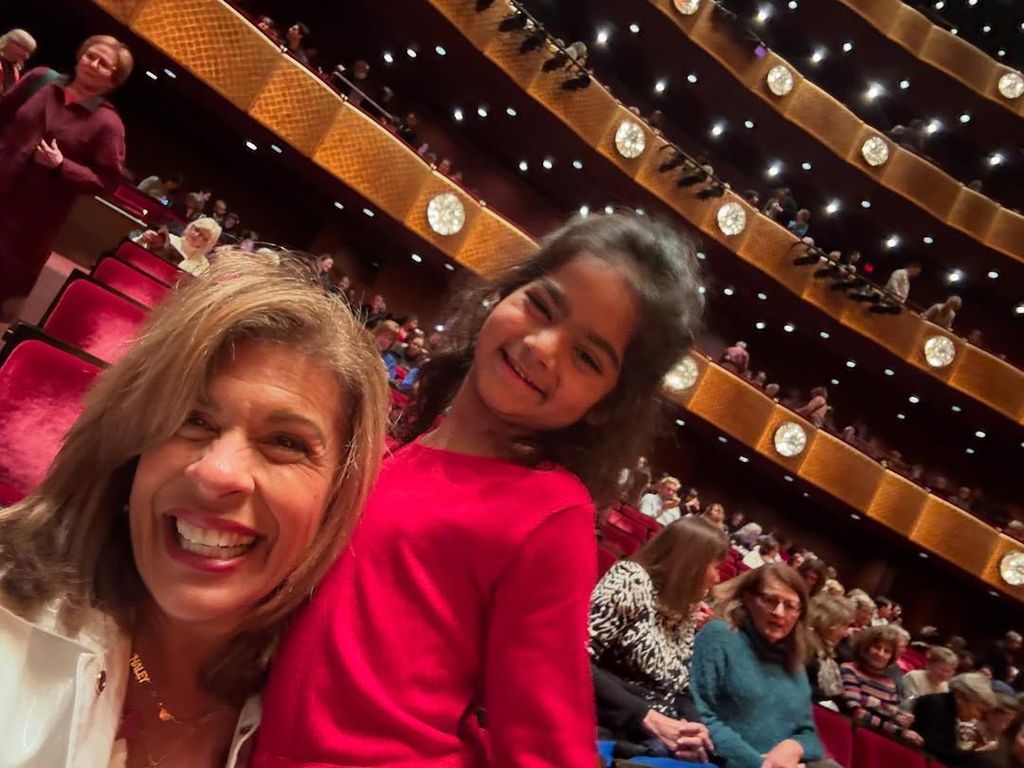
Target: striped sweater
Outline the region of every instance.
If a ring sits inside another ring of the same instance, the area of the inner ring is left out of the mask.
[[[894,737],[900,736],[909,726],[901,724],[900,718],[907,722],[910,716],[900,709],[900,695],[895,681],[890,676],[872,674],[854,663],[843,663],[840,668],[843,690],[841,701],[842,709],[859,724],[878,729]]]

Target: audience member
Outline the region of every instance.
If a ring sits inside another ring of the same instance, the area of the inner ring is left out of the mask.
[[[256,26],[274,42],[276,43],[280,43],[280,33],[271,17],[264,15],[259,17]]]
[[[914,722],[913,716],[900,709],[901,699],[896,682],[885,672],[895,659],[897,640],[895,629],[886,626],[864,628],[853,640],[854,661],[842,664],[840,668],[843,686],[843,691],[841,708],[858,724],[880,730],[893,738],[900,738],[916,746],[923,745],[923,738],[911,728]]]
[[[241,227],[241,220],[239,214],[229,211],[224,217],[222,225],[222,234],[221,238],[222,242],[234,242],[240,239],[242,230]]]
[[[372,329],[371,334],[382,357],[397,343],[399,327],[397,323],[391,320],[382,320],[375,324]]]
[[[165,176],[152,175],[144,179],[137,186],[138,190],[154,198],[165,205],[170,205],[173,201],[177,192],[181,185],[181,180],[180,176],[165,175]]]
[[[346,96],[350,103],[355,106],[359,106],[363,104],[366,98],[371,98],[369,77],[370,65],[364,60],[356,60],[347,71],[343,65],[338,65],[335,71],[339,76],[335,78],[335,82],[342,94]]]
[[[847,634],[854,617],[854,605],[844,597],[822,594],[810,599],[807,618],[810,659],[807,664],[807,674],[811,685],[813,701],[820,703],[828,701],[838,710],[838,703],[844,691],[839,664],[836,658],[836,647]]]
[[[419,123],[418,116],[416,112],[411,111],[406,113],[397,130],[398,134],[403,141],[411,147],[416,148],[420,145],[419,136],[417,130]]]
[[[807,597],[803,582],[788,565],[774,563],[743,574],[726,583],[721,612],[722,619],[709,622],[697,635],[691,673],[691,688],[702,721],[707,725],[717,755],[732,768],[810,765],[823,759],[824,751],[818,739],[811,711],[811,688],[805,671],[806,653],[805,620]]]
[[[404,343],[412,336],[418,335],[419,327],[419,320],[417,315],[410,314],[405,317],[400,326],[399,335],[398,339],[400,343]]]
[[[222,199],[215,199],[213,205],[210,217],[221,226],[228,211],[228,204]]]
[[[0,99],[0,276],[0,323],[15,319],[44,267],[61,226],[79,195],[112,193],[120,181],[124,162],[124,127],[114,107],[104,97],[128,78],[134,62],[128,49],[113,37],[101,35],[88,38],[78,49],[74,76],[65,76],[45,68],[34,68]]]
[[[720,363],[724,368],[742,376],[748,372],[749,366],[749,355],[746,342],[742,341],[738,341],[732,346],[727,348],[722,355]]]
[[[633,557],[614,564],[597,585],[590,600],[589,647],[597,699],[598,724],[612,739],[646,747],[636,752],[705,763],[712,750],[705,727],[697,721],[696,709],[689,693],[690,668],[697,625],[694,611],[718,578],[718,565],[724,560],[729,546],[725,534],[700,520],[689,517],[666,526]]]
[[[809,596],[813,598],[819,594],[824,588],[827,581],[827,567],[824,561],[812,556],[808,556],[797,568],[797,570],[804,582],[807,588]]]
[[[671,476],[665,476],[655,486],[655,490],[644,495],[640,501],[640,511],[663,525],[667,525],[680,518],[680,501],[677,494],[681,486],[679,480]]]
[[[405,392],[412,391],[418,379],[420,368],[426,361],[425,340],[424,336],[413,336],[404,347],[400,344],[394,345],[383,357],[388,373],[389,382],[400,391]],[[404,369],[404,374],[400,373],[399,368]]]
[[[146,230],[131,239],[138,244],[179,266],[179,268],[195,276],[202,276],[210,266],[208,255],[218,243],[221,233],[221,227],[210,217],[200,217],[190,222],[180,237],[168,231],[167,227],[162,227],[158,230]]]
[[[807,403],[796,409],[796,413],[805,418],[818,428],[824,426],[828,407],[827,394],[827,388],[820,386],[811,389],[810,394],[810,398]]]
[[[620,472],[618,484],[620,499],[633,506],[638,506],[642,497],[653,484],[652,473],[647,458],[643,456],[638,456],[636,466],[632,468],[625,467]]]
[[[877,596],[874,598],[875,606],[875,611],[871,622],[871,626],[883,626],[889,624],[892,613],[893,602],[884,596]]]
[[[306,41],[310,34],[310,30],[308,26],[301,22],[297,22],[287,29],[285,37],[285,48],[287,52],[300,62],[304,64],[309,64],[309,58],[307,50],[304,46]]]
[[[736,533],[745,525],[746,521],[745,515],[742,511],[734,510],[728,514],[726,524],[726,529],[729,534],[732,535]]]
[[[22,29],[13,29],[0,37],[0,96],[11,90],[17,83],[26,62],[36,50],[37,45],[35,39],[26,31]]]
[[[118,363],[101,375],[38,490],[0,513],[4,545],[0,550],[0,678],[4,764],[23,766],[242,766],[238,752],[250,750],[268,665],[284,627],[317,586],[361,512],[382,455],[387,403],[386,381],[359,326],[349,314],[311,288],[307,268],[253,261],[249,254],[229,254],[215,280],[193,281],[173,292],[151,314],[144,332]],[[331,446],[307,458],[307,441]],[[161,700],[155,689],[174,692],[174,698]]]
[[[1003,733],[995,750],[982,754],[980,760],[972,763],[971,768],[1024,768],[1024,719],[1024,715],[1018,714]]]
[[[699,497],[699,493],[696,488],[690,487],[686,492],[684,496],[683,505],[686,514],[698,514],[701,512],[702,504]]]
[[[741,526],[733,535],[734,547],[743,554],[746,554],[753,549],[756,545],[763,532],[762,528],[758,523],[751,521]]]
[[[981,719],[980,727],[985,743],[983,750],[996,749],[1014,720],[1021,712],[1021,706],[1016,696],[1006,692],[994,692],[995,698],[995,704],[984,713]]]
[[[719,503],[715,502],[708,505],[700,515],[701,517],[714,527],[725,532],[725,520],[726,512],[724,506]]]
[[[769,563],[776,562],[780,562],[779,554],[779,544],[772,536],[768,535],[760,537],[755,547],[743,557],[742,561],[744,565],[751,569],[759,568]]]
[[[921,695],[912,702],[916,728],[923,738],[924,748],[932,755],[951,768],[969,765],[976,752],[986,745],[979,721],[987,710],[997,704],[990,681],[986,676],[976,673],[967,673],[955,676],[949,682],[949,692]]]
[[[956,315],[962,306],[962,300],[960,296],[956,295],[951,295],[943,302],[931,305],[923,314],[924,319],[929,321],[947,330],[952,330]]]
[[[776,403],[780,402],[779,401],[780,384],[774,382],[770,382],[765,385],[764,391],[766,396]]]
[[[390,318],[383,295],[374,293],[369,304],[362,307],[360,313],[362,315],[364,323],[367,327],[375,327],[379,322]]]
[[[1009,631],[999,640],[994,643],[981,658],[980,664],[987,667],[991,670],[993,679],[1005,682],[1010,682],[1016,673],[1018,665],[1017,658],[1022,646],[1022,635],[1015,631]]]
[[[909,262],[906,267],[897,269],[892,272],[885,286],[885,290],[900,303],[906,303],[908,298],[911,285],[911,280],[917,277],[921,274],[922,268],[920,264],[916,262]]]
[[[798,210],[795,218],[787,223],[787,227],[796,237],[801,238],[805,237],[809,230],[810,212],[807,208]]]

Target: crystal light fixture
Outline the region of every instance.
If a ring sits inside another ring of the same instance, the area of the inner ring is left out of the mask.
[[[872,136],[865,140],[862,146],[861,152],[866,162],[871,166],[876,167],[882,165],[888,160],[890,152],[887,142],[879,136]]]
[[[1000,77],[997,87],[1000,94],[1005,98],[1011,100],[1019,98],[1024,92],[1024,77],[1019,72],[1013,71],[1008,71]]]
[[[635,159],[643,153],[646,147],[646,138],[643,128],[637,123],[631,120],[623,119],[617,128],[614,139],[615,146],[620,155],[628,159]]]
[[[1003,556],[999,563],[999,571],[1000,575],[1005,582],[1012,586],[1019,586],[1024,585],[1024,551],[1016,550],[1010,552]]]
[[[736,202],[727,202],[720,207],[717,213],[717,221],[719,228],[725,235],[729,236],[738,235],[744,231],[746,224],[746,214],[742,206]]]
[[[955,344],[947,337],[942,335],[936,335],[928,338],[924,341],[923,352],[926,361],[932,368],[945,368],[954,361],[956,354]]]
[[[691,388],[696,382],[699,376],[699,368],[692,356],[687,355],[678,362],[664,377],[664,386],[671,391],[677,393],[681,393]]]
[[[456,234],[463,228],[466,216],[462,202],[454,193],[446,192],[437,195],[430,200],[427,207],[427,217],[428,223],[432,230],[438,234],[445,236]]]
[[[780,455],[790,458],[797,456],[805,449],[807,442],[807,434],[803,427],[796,422],[788,421],[782,423],[775,431],[773,435],[773,441],[775,449]]]
[[[775,65],[769,71],[766,78],[766,81],[770,91],[777,96],[782,96],[786,95],[792,91],[794,83],[794,79],[791,71],[785,65]]]
[[[700,4],[700,0],[673,0],[673,4],[675,8],[680,14],[687,15],[693,15],[699,10]]]

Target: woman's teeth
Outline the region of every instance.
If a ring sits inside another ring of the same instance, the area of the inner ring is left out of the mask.
[[[229,559],[243,555],[252,548],[256,541],[254,536],[206,528],[175,518],[175,526],[179,545],[185,551],[205,557],[217,559]]]

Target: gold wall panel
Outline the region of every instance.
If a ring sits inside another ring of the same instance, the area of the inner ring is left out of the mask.
[[[969,233],[978,240],[985,240],[992,237],[992,227],[994,219],[999,212],[1005,210],[996,205],[992,200],[977,192],[962,186],[959,191],[959,195],[949,214],[950,221],[963,231]]]
[[[784,63],[793,73],[797,86],[788,98],[780,100],[753,79],[765,60],[750,55],[738,47],[725,23],[713,24],[714,3],[703,3],[696,14],[708,22],[681,23],[682,16],[674,10],[671,0],[649,0],[695,43],[779,113],[792,120],[813,137],[887,188],[919,204],[949,226],[958,228],[948,215],[951,205],[941,204],[950,186],[960,184],[943,171],[890,141],[890,160],[875,172],[862,161],[855,161],[844,125],[845,121],[851,118],[861,126],[862,137],[881,133],[856,118],[844,105],[808,81],[800,79],[797,68],[773,54],[773,61]],[[1024,241],[986,240],[981,241],[990,248],[1018,261],[1024,262]],[[810,103],[807,114],[801,109],[799,123],[790,114],[804,99]],[[826,110],[825,104],[837,115],[830,119],[813,120],[811,116]],[[819,91],[820,104],[808,94],[813,90]],[[841,112],[849,113],[850,118],[838,117]],[[919,198],[922,194],[929,205],[924,205]],[[801,92],[800,98],[793,98],[797,91]]]
[[[520,54],[518,49],[522,39],[518,33],[499,33],[494,26],[495,32],[482,48],[489,59],[496,64],[510,76],[518,82],[526,84],[542,75],[541,67],[546,56],[547,49]]]
[[[1024,98],[1008,101],[997,92],[998,78],[1009,68],[969,45],[965,41],[934,24],[918,11],[899,0],[838,0],[862,17],[882,34],[903,47],[918,58],[962,83],[990,101],[995,101],[1009,111],[1024,116]]]
[[[690,192],[675,188],[676,174],[658,174],[657,167],[666,154],[658,151],[668,143],[645,128],[648,139],[645,152],[637,160],[624,159],[614,149],[612,138],[620,117],[635,117],[596,82],[583,91],[568,92],[560,87],[561,77],[530,77],[529,82],[519,83],[539,103],[605,157],[615,162],[624,173],[665,202],[706,236],[716,240],[798,295],[803,296],[812,270],[793,269],[791,248],[797,241],[793,235],[753,209],[732,192],[716,200],[701,202]],[[808,302],[832,313],[837,320],[903,357],[915,354],[915,342],[924,334],[935,328],[916,315],[875,316],[861,306],[848,305],[836,313],[836,306],[815,292]],[[713,24],[707,12],[688,18],[666,9],[680,27],[717,41],[721,51],[751,83],[764,81],[765,63],[738,46],[720,25]],[[429,0],[447,18],[460,20],[459,32],[482,45],[485,54],[496,31],[497,20],[486,14],[468,13],[460,0]],[[742,234],[728,238],[719,231],[716,220],[717,209],[727,201],[739,202],[747,212],[747,227]],[[1024,373],[1005,362],[997,375],[1008,387],[1024,387]],[[1024,407],[1005,411],[1003,402],[981,401],[1015,421],[1024,421]],[[835,101],[819,90],[814,98],[819,105]],[[821,123],[831,120],[845,122],[845,116],[823,115]],[[860,135],[868,129],[856,120]],[[661,8],[669,0],[653,0]],[[807,82],[799,90],[815,88]],[[973,397],[977,396],[973,390],[961,390]]]
[[[1007,366],[1006,362],[983,350],[969,345],[963,345],[960,349],[962,361],[949,380],[950,385],[962,391],[976,392],[983,401],[991,403],[1003,412],[1016,412],[1024,415],[1024,386],[1004,376],[1003,372]]]
[[[808,450],[799,474],[804,479],[858,510],[867,510],[883,475],[887,472],[880,464],[834,436],[819,430]]]
[[[881,466],[838,439],[821,432],[773,402],[760,391],[695,353],[699,374],[696,384],[684,393],[666,392],[668,397],[774,461],[863,512],[873,503],[878,520],[901,532],[912,524],[914,534],[928,540],[923,544],[1006,592],[1024,598],[1023,591],[1010,589],[998,579],[992,564],[995,554],[1015,546],[1007,537],[971,518],[971,542],[983,542],[984,557],[956,548],[937,549],[930,543],[938,531],[955,530],[963,516],[934,497],[928,497],[928,526],[910,519],[913,512],[884,512],[897,506],[887,485],[895,482]],[[472,270],[487,273],[516,262],[537,246],[527,234],[455,188],[448,180],[431,171],[419,157],[374,120],[340,101],[332,106],[333,116],[320,143],[309,157],[388,214]],[[464,229],[452,238],[440,238],[425,225],[425,201],[439,191],[455,191],[468,212]],[[776,454],[770,440],[775,428],[785,419],[803,423],[808,434],[808,446],[799,458],[787,459]],[[781,251],[775,243],[780,228],[753,213],[746,232],[737,239],[716,235],[722,242]],[[285,103],[255,91],[251,100],[267,122],[300,135],[299,141],[309,144],[318,131],[317,127],[303,138],[300,127],[272,116]],[[652,188],[665,186],[664,178],[653,171],[655,146],[649,147],[637,172],[638,179]],[[692,203],[692,198],[672,198],[673,205],[701,214],[702,225],[711,230],[717,205]],[[184,36],[189,26],[210,17],[215,11],[181,15]],[[221,83],[242,81],[230,72],[215,72]],[[144,21],[146,29],[162,34],[152,15]],[[189,5],[219,6],[218,0],[189,0]],[[264,86],[279,88],[269,77],[274,67],[268,66]],[[1024,411],[1024,389],[1018,389],[1017,406]],[[769,258],[761,260],[766,267],[774,266]],[[1000,378],[987,371],[981,378]],[[967,347],[968,354],[985,354]],[[782,253],[775,260],[785,266]],[[149,0],[160,5],[165,0]]]
[[[767,397],[761,395],[741,379],[715,365],[709,365],[700,380],[700,386],[694,386],[687,408],[741,442],[753,446],[757,445],[773,413],[774,405]]]
[[[924,548],[954,562],[961,563],[969,570],[975,573],[984,572],[998,537],[991,527],[969,513],[935,496],[928,496],[919,518],[910,534],[910,539]]]
[[[1024,241],[1024,216],[1008,209],[997,207],[987,239],[996,247],[1003,248],[1019,248]]]
[[[851,113],[841,110],[836,110],[832,97],[808,81],[800,79],[801,87],[795,88],[788,105],[779,105],[779,110],[806,132],[826,145],[836,154],[842,157],[849,157],[852,153],[859,152],[862,123]],[[775,96],[765,96],[765,100],[770,101]]]
[[[247,111],[282,57],[279,49],[240,15],[224,3],[207,0],[150,0],[138,10],[131,23],[132,29],[187,69],[243,111]]]
[[[337,96],[326,84],[297,62],[286,56],[279,56],[277,65],[254,101],[249,114],[305,155],[312,155],[334,122],[338,112],[343,108]]]
[[[120,21],[125,24],[129,24],[141,5],[142,5],[148,0],[95,0],[96,4]]]
[[[886,471],[882,476],[874,496],[867,510],[869,516],[904,536],[909,537],[922,514],[929,495],[924,489],[898,474]]]

